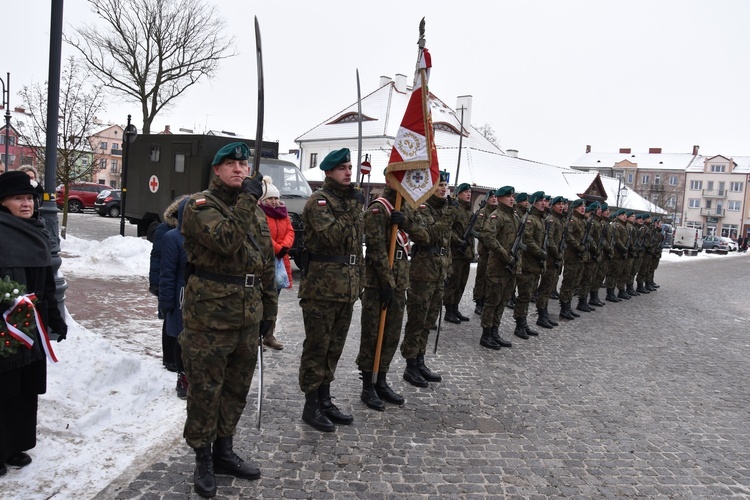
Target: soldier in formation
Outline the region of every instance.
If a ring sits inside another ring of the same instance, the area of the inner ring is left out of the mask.
[[[514,335],[525,340],[532,336],[539,336],[538,332],[529,326],[527,320],[528,308],[545,267],[547,255],[545,239],[545,232],[544,212],[546,207],[545,192],[537,191],[528,196],[528,201],[531,205],[527,214],[521,216],[519,223],[524,223],[522,238],[524,246],[521,266],[521,273],[516,277],[518,293],[514,313],[514,317],[516,324]]]
[[[478,241],[477,246],[477,251],[478,255],[476,276],[473,291],[473,299],[475,303],[475,314],[481,315],[485,296],[487,262],[489,257],[489,252],[483,240],[483,229],[486,222],[498,206],[498,198],[495,190],[491,190],[488,194],[487,199],[487,204],[478,212],[473,231],[477,236]]]
[[[470,266],[474,259],[474,239],[472,235],[467,235],[466,232],[473,214],[471,203],[472,194],[471,187],[467,182],[457,185],[455,201],[451,204],[451,208],[454,212],[454,220],[451,233],[451,269],[450,278],[445,287],[444,299],[445,309],[445,321],[459,325],[463,321],[469,321],[469,317],[462,314],[458,308],[465,289],[470,271]]]

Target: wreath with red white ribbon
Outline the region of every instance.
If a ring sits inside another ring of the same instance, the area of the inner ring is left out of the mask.
[[[37,300],[34,294],[26,294],[25,286],[12,280],[7,275],[0,283],[0,310],[3,316],[0,322],[0,356],[7,357],[16,353],[20,347],[31,348],[37,336],[37,326],[35,305]]]

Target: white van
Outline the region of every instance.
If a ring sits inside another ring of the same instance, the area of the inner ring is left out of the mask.
[[[702,230],[696,228],[678,227],[674,229],[672,248],[678,248],[698,250],[702,250]]]

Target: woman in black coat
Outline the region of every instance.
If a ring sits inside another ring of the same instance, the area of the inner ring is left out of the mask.
[[[55,282],[52,268],[49,238],[43,223],[33,218],[36,190],[25,173],[17,171],[11,171],[0,175],[0,280],[9,279],[25,286],[27,294],[35,294],[37,299],[36,308],[47,331],[55,331],[59,336],[58,342],[66,337],[67,326],[59,310],[55,294]],[[31,457],[25,452],[36,445],[37,395],[46,393],[46,361],[42,335],[39,329],[32,330],[30,336],[34,341],[30,348],[20,345],[16,351],[0,350],[0,476],[7,474],[7,465],[21,467],[31,463]],[[2,341],[7,343],[8,326],[0,316],[5,336]]]

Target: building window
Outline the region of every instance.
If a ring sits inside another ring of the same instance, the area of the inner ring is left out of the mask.
[[[8,145],[11,146],[15,146],[16,142],[16,137],[14,136],[9,136],[8,139]],[[1,135],[0,136],[0,145],[5,145],[5,135],[3,134]]]
[[[650,176],[648,175],[642,175],[641,183],[644,184],[649,184],[650,180]]]
[[[659,199],[659,195],[658,194],[654,194],[652,197],[652,200],[651,200],[653,204],[658,206]]]
[[[688,207],[691,208],[700,208],[700,201],[702,201],[698,198],[696,199],[689,199],[689,202]]]
[[[686,227],[691,228],[698,229],[702,229],[702,222],[698,221],[686,221]]]
[[[628,184],[632,184],[633,182],[634,176],[632,173],[628,173],[626,183]]]
[[[731,182],[730,185],[730,191],[735,192],[742,192],[742,187],[743,183],[741,182]]]
[[[669,180],[668,181],[670,186],[674,186],[678,185],[678,177],[676,176],[669,176]]]
[[[693,190],[701,190],[702,188],[702,181],[692,180],[694,181],[690,181],[690,189]]]
[[[660,185],[661,183],[661,176],[660,174],[656,174],[654,177],[654,184],[656,185]]]
[[[100,149],[105,150],[107,149],[107,142],[100,142],[99,147]]]
[[[22,156],[21,159],[21,165],[33,165],[33,157],[29,156]]]
[[[666,205],[669,208],[674,208],[676,205],[676,198],[674,195],[667,200]]]
[[[711,164],[710,167],[710,171],[713,173],[724,173],[725,171],[725,165],[719,164]]]
[[[316,153],[311,153],[310,156],[310,169],[313,169],[317,167],[317,158],[318,154]]]
[[[100,169],[106,169],[107,164],[107,160],[105,159],[100,159]]]
[[[730,211],[740,211],[741,209],[741,201],[737,200],[729,200],[727,204],[727,210]]]
[[[9,157],[9,161],[7,161],[6,155],[2,154],[0,157],[2,160],[3,164],[4,164],[10,167],[14,165],[15,163],[15,154],[10,154]]]
[[[113,142],[111,147],[113,151],[114,150],[118,150],[119,148],[118,143],[114,142]]]
[[[111,173],[118,173],[118,161],[116,160],[111,160]]]
[[[722,224],[721,235],[723,237],[736,238],[738,233],[738,224]]]

